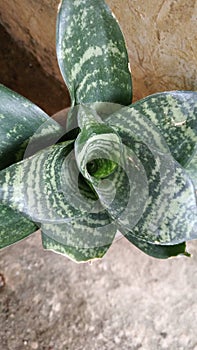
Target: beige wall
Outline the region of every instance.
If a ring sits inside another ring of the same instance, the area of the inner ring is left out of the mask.
[[[121,26],[127,42],[133,76],[134,88],[134,98],[138,99],[151,93],[173,89],[188,89],[197,90],[197,0],[107,0],[108,3],[115,14]],[[57,9],[59,0],[5,0],[0,2],[0,19],[15,39],[25,45],[27,49],[34,53],[47,72],[61,79],[56,59],[55,48],[55,25]]]

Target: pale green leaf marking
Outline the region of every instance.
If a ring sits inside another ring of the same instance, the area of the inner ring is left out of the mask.
[[[113,240],[117,230],[114,224],[112,224],[110,219],[106,212],[100,207],[97,213],[91,213],[80,219],[70,221],[70,222],[58,225],[42,224],[41,227],[44,247],[69,256],[72,260],[80,262],[102,257],[110,246]]]
[[[155,258],[162,259],[166,259],[171,257],[175,257],[181,255],[189,257],[190,255],[186,250],[186,243],[184,242],[179,244],[171,245],[162,245],[150,243],[142,240],[135,236],[133,236],[130,232],[126,234],[125,235],[125,236],[129,241],[146,254]]]
[[[108,125],[104,124],[96,112],[89,107],[84,105],[81,105],[78,110],[78,124],[81,130],[75,142],[75,155],[77,164],[81,174],[95,186],[99,183],[99,179],[102,179],[107,177],[114,172],[120,160],[122,149],[122,143],[118,135]]]
[[[97,259],[101,258],[105,255],[109,248],[109,246],[104,247],[88,248],[81,248],[65,246],[62,244],[49,237],[42,233],[42,244],[44,249],[51,250],[54,252],[67,256],[67,257],[76,262],[86,262],[89,260]]]
[[[196,149],[195,149],[193,154],[192,157],[188,163],[185,167],[185,168],[188,173],[188,174],[193,182],[194,185],[197,192],[197,147],[196,145]]]
[[[53,142],[54,138],[58,139],[58,134],[62,135],[62,128],[44,112],[41,109],[25,98],[0,84],[0,170],[5,168],[14,163],[23,159],[26,148],[30,142],[30,138],[34,137],[34,142],[33,144],[35,149],[31,149],[32,153],[39,149],[37,145],[35,148],[36,143],[40,145],[40,138],[42,138],[42,143],[45,147]]]
[[[125,107],[118,112],[108,117],[106,120],[120,136],[124,144],[133,151],[145,169],[148,183],[149,196],[146,205],[136,226],[133,228],[132,222],[128,216],[125,220],[118,218],[118,223],[132,232],[132,235],[150,243],[171,244],[177,244],[190,239],[196,238],[197,220],[195,191],[192,183],[185,172],[173,158],[170,153],[168,146],[158,130],[144,115],[138,113],[138,109],[134,106],[134,108]],[[137,205],[134,201],[133,206]]]
[[[41,109],[25,98],[13,91],[0,84],[0,171],[12,164],[21,160],[29,154],[32,154],[57,140],[61,136],[63,132],[62,128],[45,113]],[[19,213],[8,206],[1,203],[0,206],[0,248],[4,247],[22,239],[32,233],[37,229],[37,225]]]
[[[0,204],[0,249],[10,245],[17,242],[22,239],[26,237],[37,230],[37,225],[30,221],[26,218],[16,211],[14,211],[10,208],[5,205]]]
[[[83,103],[87,103],[101,101],[107,101],[127,105],[131,103],[132,95],[132,89],[131,76],[128,65],[128,56],[123,36],[118,24],[107,5],[103,0],[95,0],[77,1],[63,0],[60,7],[57,22],[57,56],[61,72],[71,95],[72,105]]]
[[[107,102],[97,102],[95,103],[89,103],[85,105],[90,108],[92,109],[90,110],[94,110],[99,117],[104,121],[108,115],[112,114],[121,109],[123,106],[119,104]],[[66,129],[67,131],[71,131],[74,129],[79,127],[78,118],[79,108],[81,108],[81,105],[76,105],[78,106],[71,107],[68,113],[66,123]]]
[[[73,147],[73,141],[68,141],[60,144],[49,147],[22,161],[12,165],[4,170],[0,172],[0,198],[1,202],[22,213],[35,222],[39,222],[54,223],[70,221],[74,217],[80,217],[90,212],[95,205],[95,199],[84,197],[83,193],[80,192],[78,184],[79,180],[79,173],[74,156]]]
[[[197,144],[197,92],[191,91],[174,91],[170,92],[165,92],[152,95],[145,98],[131,105],[131,118],[134,113],[139,118],[143,116],[147,117],[157,128],[165,140],[165,141],[169,148],[172,155],[181,165],[187,169],[192,178],[195,183],[197,182],[197,163],[193,157],[195,157]]]
[[[102,121],[95,111],[86,106],[81,106],[78,110],[78,124],[81,130],[75,143],[75,150],[76,160],[80,171],[86,179],[90,182],[103,206],[106,208],[113,220],[119,220],[121,215],[121,222],[128,222],[129,228],[132,220],[132,227],[138,221],[144,208],[145,203],[148,196],[146,176],[144,169],[139,162],[132,151],[122,145],[120,138],[114,130],[102,122]],[[133,201],[138,203],[136,207],[132,205]],[[128,215],[131,219],[128,221]]]

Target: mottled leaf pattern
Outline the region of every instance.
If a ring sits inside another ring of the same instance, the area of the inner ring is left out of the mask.
[[[96,112],[87,106],[81,105],[78,111],[78,124],[81,131],[75,142],[75,154],[77,163],[80,171],[85,178],[91,182],[96,185],[99,181],[99,180],[108,176],[113,173],[117,166],[120,160],[122,149],[122,143],[118,135],[114,131],[113,129],[108,126],[104,123],[102,121]]]
[[[64,222],[74,217],[78,217],[87,212],[85,206],[80,206],[80,201],[77,202],[77,207],[70,201],[70,203],[64,191],[69,185],[69,190],[72,191],[72,179],[64,177],[64,169],[66,172],[67,164],[69,160],[68,156],[72,149],[73,145],[72,140],[64,143],[49,147],[29,158],[11,166],[0,173],[0,198],[3,203],[8,204],[14,209],[16,209],[27,216],[32,220],[38,222]]]
[[[163,245],[151,243],[145,241],[140,239],[137,237],[132,235],[131,232],[126,233],[128,234],[124,234],[125,237],[138,248],[143,252],[155,258],[164,259],[177,256],[179,255],[188,256],[189,258],[190,254],[186,251],[186,243],[184,242],[179,244],[171,245]]]
[[[37,227],[41,227],[43,247],[65,255],[78,262],[101,258],[108,250],[118,229],[128,240],[145,253],[161,259],[179,255],[189,256],[186,250],[185,240],[197,238],[197,207],[196,203],[197,171],[197,92],[179,91],[160,93],[148,97],[131,105],[132,91],[131,77],[128,64],[128,56],[123,36],[116,20],[103,0],[62,0],[57,21],[57,53],[60,69],[70,92],[72,107],[68,115],[66,131],[30,102],[0,84],[0,249],[31,234]]]
[[[99,117],[100,117],[104,122],[108,115],[109,115],[114,113],[119,110],[123,107],[122,105],[108,102],[98,102],[94,103],[89,103],[85,105],[90,108],[92,109],[90,110],[94,110]],[[66,125],[66,130],[69,131],[77,128],[78,126],[79,128],[78,119],[78,113],[80,106],[81,105],[78,105],[71,108],[70,109],[67,116]]]
[[[197,146],[196,149],[195,148],[194,153],[191,159],[189,160],[188,164],[186,164],[185,168],[188,173],[189,176],[192,180],[196,190],[197,190]]]
[[[132,228],[132,235],[151,243],[170,244],[176,244],[182,242],[186,239],[196,238],[197,226],[196,196],[192,183],[188,177],[187,174],[173,158],[170,153],[168,146],[156,127],[146,117],[145,109],[143,114],[139,114],[138,109],[139,103],[132,108],[125,107],[118,112],[108,117],[106,120],[114,129],[120,135],[123,142],[126,146],[132,149],[142,164],[146,172],[149,192],[149,196],[139,222],[133,227],[132,223],[129,219],[129,215],[126,216],[125,220],[118,218],[119,223],[129,230]],[[149,110],[154,109],[152,104]],[[132,206],[136,206],[135,201]]]
[[[37,225],[26,218],[18,212],[13,210],[7,206],[0,203],[0,249],[10,245],[17,242],[22,239],[26,237],[37,230],[38,226]]]
[[[109,248],[113,240],[117,230],[115,226],[111,221],[107,213],[100,207],[97,213],[91,213],[80,219],[70,221],[70,222],[62,224],[42,224],[41,227],[44,245],[44,247],[49,249],[56,250],[61,253],[68,255],[72,260],[78,261],[82,260],[87,261],[96,258],[101,258],[106,252]]]
[[[46,149],[29,158],[10,167],[1,172],[0,183],[2,203],[8,203],[12,209],[16,209],[34,221],[38,222],[43,234],[43,238],[44,246],[52,249],[51,243],[57,242],[53,248],[58,250],[78,261],[82,258],[88,260],[102,256],[110,246],[114,238],[116,231],[116,227],[111,221],[108,215],[95,199],[87,198],[81,195],[77,187],[78,173],[72,150],[73,144],[72,140]],[[72,177],[75,172],[76,176]],[[22,180],[26,178],[25,182]]]
[[[128,56],[123,36],[117,22],[106,4],[103,0],[63,0],[59,12],[57,22],[57,55],[60,68],[65,81],[71,95],[72,105],[76,104],[100,101],[107,101],[127,105],[131,103],[132,93],[131,75],[128,66]]]
[[[47,143],[52,136],[51,143],[54,143],[54,134],[61,135],[62,133],[62,128],[44,112],[37,106],[25,98],[0,84],[0,171],[13,163],[14,163],[23,159],[24,154],[31,137],[34,137],[34,148],[38,140],[38,136],[42,137],[42,144],[43,142],[43,137]]]
[[[42,243],[44,248],[48,250],[51,250],[57,253],[62,254],[66,256],[72,260],[76,262],[86,262],[89,260],[98,259],[103,257],[109,248],[109,246],[103,247],[85,248],[76,247],[70,246],[65,246],[64,244],[60,243],[57,241],[42,233]]]
[[[197,92],[189,91],[174,91],[170,92],[158,93],[147,97],[131,105],[131,117],[134,113],[139,119],[143,116],[147,117],[157,128],[165,140],[165,141],[169,148],[172,155],[182,166],[187,167],[195,151],[197,142]]]
[[[44,148],[46,145],[51,144],[61,136],[63,132],[62,128],[37,106],[25,98],[11,90],[0,84],[0,171],[10,165],[19,161],[30,153],[34,153],[39,149]],[[32,233],[37,229],[37,225],[26,217],[11,208],[7,205],[0,203],[0,248],[7,246],[22,239]]]
[[[130,216],[129,225],[134,226],[142,212],[147,198],[148,197],[146,175],[144,169],[130,149],[123,146],[119,137],[114,130],[102,122],[96,112],[89,107],[85,106],[80,106],[78,113],[78,124],[81,128],[81,132],[75,142],[75,152],[77,163],[81,173],[90,181],[102,204],[108,211],[113,219],[127,220]],[[89,167],[90,161],[92,166],[93,170]]]

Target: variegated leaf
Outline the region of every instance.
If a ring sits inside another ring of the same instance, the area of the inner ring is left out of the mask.
[[[41,225],[43,244],[44,248],[52,250],[63,254],[75,261],[82,262],[102,257],[108,250],[113,240],[116,233],[116,226],[112,223],[107,213],[100,207],[96,213],[88,213],[85,217],[62,224],[47,224],[45,223]]]
[[[98,184],[99,180],[108,177],[116,168],[120,160],[122,151],[122,143],[119,137],[114,130],[104,123],[102,121],[96,112],[89,107],[84,105],[81,105],[78,110],[78,124],[81,131],[77,138],[75,142],[75,155],[77,164],[80,171],[82,175],[94,185]]]
[[[158,244],[150,243],[146,241],[142,240],[137,237],[132,235],[131,232],[129,232],[124,234],[125,237],[139,249],[146,254],[155,258],[161,259],[165,259],[176,256],[181,255],[189,257],[190,255],[186,250],[186,243],[184,242],[179,244],[171,245],[162,245]]]
[[[98,102],[94,103],[89,103],[85,105],[90,108],[96,112],[100,118],[104,121],[108,115],[112,114],[121,109],[123,106],[119,104],[107,102]],[[79,109],[81,105],[77,105],[77,106],[72,107],[69,111],[67,115],[66,124],[66,129],[67,131],[71,131],[76,129],[79,128],[78,117],[78,115]]]
[[[122,145],[120,138],[114,130],[102,122],[96,112],[89,107],[81,105],[78,109],[78,124],[81,131],[75,142],[75,154],[77,163],[80,171],[93,187],[100,201],[110,214],[113,220],[119,220],[129,222],[129,227],[134,226],[141,216],[148,196],[148,188],[145,171],[131,150]]]
[[[51,238],[43,233],[42,234],[42,244],[45,249],[50,250],[57,253],[62,254],[66,256],[72,260],[76,262],[86,262],[89,260],[97,259],[101,258],[105,255],[109,248],[109,246],[104,247],[86,248],[81,248],[70,246],[66,246]]]
[[[79,172],[74,157],[74,152],[71,153],[73,146],[73,141],[68,141],[63,143],[49,147],[22,161],[12,165],[4,170],[0,172],[0,198],[1,202],[20,212],[36,222],[45,222],[50,223],[65,222],[70,220],[74,217],[79,217],[88,213],[95,204],[95,200],[84,198],[80,193],[78,189],[78,182]]]
[[[192,157],[186,165],[185,168],[188,173],[189,176],[192,180],[196,190],[197,192],[197,145],[196,147],[192,156]]]
[[[38,227],[37,225],[20,214],[19,212],[15,211],[7,206],[0,203],[0,249],[10,245],[26,237],[32,233],[35,232]]]
[[[70,93],[72,105],[83,103],[87,103],[101,101],[107,101],[127,105],[131,103],[132,95],[132,89],[131,76],[128,65],[128,56],[123,36],[117,22],[104,0],[62,0],[57,21],[57,55],[60,68],[62,74]]]
[[[23,159],[25,151],[32,137],[34,137],[34,148],[38,140],[38,136],[42,137],[42,145],[44,138],[45,142],[44,148],[45,147],[54,141],[54,134],[57,140],[59,135],[62,136],[62,128],[44,112],[37,106],[25,98],[0,84],[0,170],[5,168],[14,163]],[[33,152],[37,151],[37,149]]]
[[[196,199],[194,187],[187,174],[173,158],[165,141],[156,127],[142,114],[139,115],[137,107],[126,107],[114,114],[108,117],[106,120],[120,136],[124,144],[134,152],[144,168],[146,173],[148,186],[149,196],[145,207],[140,219],[134,228],[128,215],[123,221],[121,217],[117,220],[125,228],[132,233],[133,236],[150,243],[171,244],[177,244],[197,237],[197,218]],[[133,206],[138,205],[133,201]]]
[[[1,170],[16,162],[20,161],[23,157],[36,152],[38,150],[56,141],[62,134],[62,128],[42,111],[41,109],[25,98],[7,88],[0,84],[0,170]],[[19,213],[8,206],[0,203],[0,246],[1,248],[22,239],[32,233],[37,229],[37,225]]]
[[[134,114],[140,119],[143,116],[147,117],[157,128],[166,141],[172,155],[182,166],[186,168],[191,176],[193,181],[197,182],[197,162],[192,160],[192,159],[196,152],[197,144],[197,92],[191,91],[174,91],[170,92],[158,93],[147,97],[137,102],[130,106],[131,107],[130,116]],[[191,161],[193,165],[189,165]],[[189,171],[192,167],[193,171]]]

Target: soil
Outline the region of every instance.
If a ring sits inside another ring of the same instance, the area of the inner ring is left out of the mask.
[[[197,242],[188,243],[188,250],[193,254],[192,258],[171,259],[166,261],[157,260],[149,257],[142,253],[123,238],[114,243],[104,258],[91,264],[76,264],[66,258],[51,252],[44,251],[41,245],[39,230],[26,240],[0,251],[0,350],[7,350],[120,350],[170,350],[197,350],[196,324],[197,312]],[[0,33],[0,81],[26,96],[46,110],[50,114],[68,105],[64,98],[66,90],[55,80],[45,75],[38,63],[11,40],[2,27]]]

